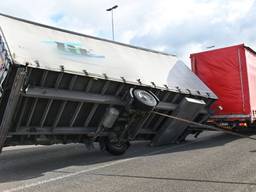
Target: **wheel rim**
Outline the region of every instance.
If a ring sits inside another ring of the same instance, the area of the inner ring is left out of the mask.
[[[148,106],[153,107],[157,105],[157,102],[154,96],[148,92],[143,90],[136,89],[135,91],[134,89],[134,94],[137,99],[142,103]]]

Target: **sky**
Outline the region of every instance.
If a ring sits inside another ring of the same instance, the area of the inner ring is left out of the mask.
[[[118,5],[118,8],[114,10],[115,40],[120,42],[174,54],[190,65],[189,54],[206,50],[213,46],[216,48],[243,43],[256,50],[256,0],[138,0],[54,0],[0,0],[0,12],[14,16],[34,21],[99,37],[107,39],[112,39],[111,24],[111,14],[105,10],[114,5]]]

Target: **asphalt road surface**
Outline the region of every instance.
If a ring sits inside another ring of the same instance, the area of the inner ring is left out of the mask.
[[[54,192],[103,192],[113,192],[118,191],[130,192],[143,191],[148,192],[177,191],[184,192],[188,191],[199,192],[223,191],[227,192],[232,191],[256,191],[256,143],[255,141],[224,134],[222,133],[205,134],[195,141],[191,139],[187,142],[183,144],[152,148],[148,147],[146,143],[135,143],[123,157],[115,157],[107,154],[96,149],[89,151],[82,145],[57,145],[49,147],[40,146],[36,147],[15,147],[5,148],[3,152],[0,156],[0,192],[41,192],[45,191]]]

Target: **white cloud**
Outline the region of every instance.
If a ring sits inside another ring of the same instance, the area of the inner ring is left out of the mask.
[[[132,39],[136,36],[136,32],[135,31],[127,30],[129,31],[124,31],[121,35],[120,40],[121,42],[129,44]]]
[[[89,0],[25,0],[13,0],[1,1],[0,13],[1,12],[47,24],[105,38],[111,38],[111,16],[109,12],[106,12],[106,8],[116,4],[120,6],[114,11],[116,40],[141,46],[169,52],[177,54],[189,63],[189,53],[203,50],[208,46],[214,45],[217,47],[226,46],[232,44],[245,42],[247,44],[255,48],[256,38],[256,28],[254,24],[256,17],[256,4],[254,0],[216,0],[212,1],[208,0],[162,0],[158,1],[152,0],[97,0],[93,1]]]

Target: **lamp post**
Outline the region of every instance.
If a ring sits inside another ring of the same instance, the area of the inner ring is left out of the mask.
[[[118,8],[118,5],[116,5],[114,6],[110,8],[109,8],[105,10],[109,12],[110,10],[111,12],[112,26],[112,39],[114,42],[114,24],[113,11],[114,9]]]
[[[210,46],[206,47],[206,49],[210,49],[215,48],[215,45]]]

